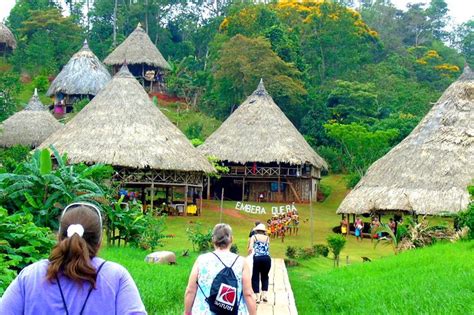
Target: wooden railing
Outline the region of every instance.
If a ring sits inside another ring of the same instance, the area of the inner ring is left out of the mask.
[[[256,168],[249,166],[229,166],[229,172],[224,176],[247,176],[270,177],[306,177],[311,175],[310,172],[307,172],[303,169],[298,167],[261,167],[257,166]]]

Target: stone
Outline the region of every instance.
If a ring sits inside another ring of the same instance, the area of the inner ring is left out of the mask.
[[[176,264],[176,256],[174,252],[168,251],[157,251],[159,252],[154,252],[147,255],[145,259],[145,261],[149,263],[168,264]]]

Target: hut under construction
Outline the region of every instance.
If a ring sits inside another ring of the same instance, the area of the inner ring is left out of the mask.
[[[54,97],[54,114],[60,116],[65,113],[71,112],[75,102],[85,98],[91,99],[110,81],[111,77],[106,68],[89,48],[87,41],[84,41],[83,47],[76,53],[70,59],[53,81],[47,92],[48,96]]]
[[[114,73],[118,71],[124,62],[126,62],[130,71],[142,84],[146,88],[151,92],[165,92],[164,72],[172,69],[161,53],[151,40],[148,35],[139,23],[136,29],[111,53],[104,59],[104,63],[113,67]]]
[[[35,148],[40,144],[50,135],[57,130],[61,129],[62,125],[56,120],[41,102],[35,88],[35,92],[28,104],[22,111],[16,113],[4,121],[0,126],[0,147],[9,147],[17,145],[22,145]]]
[[[183,194],[183,200],[179,203],[181,211],[188,208],[188,196],[202,194],[203,180],[205,174],[215,170],[204,156],[198,152],[179,129],[169,121],[153,103],[146,92],[125,66],[124,66],[88,105],[68,122],[61,131],[53,134],[40,145],[44,148],[53,145],[61,154],[66,153],[71,163],[83,162],[88,164],[101,163],[113,166],[116,171],[113,180],[120,183],[123,187],[141,189],[142,203],[146,203],[145,194],[148,190],[150,201],[149,206],[166,204],[176,209],[178,204],[176,200],[169,200],[168,195],[175,188]],[[157,188],[162,196],[166,194],[165,200],[155,200]]]
[[[459,79],[449,86],[437,102],[411,133],[407,137],[384,156],[375,162],[356,186],[346,197],[338,208],[337,213],[342,214],[362,214],[390,212],[397,215],[408,213],[415,215],[435,215],[447,213],[456,213],[467,208],[470,201],[470,197],[466,187],[472,183],[474,175],[474,74],[467,66]]]
[[[258,87],[198,149],[207,156],[212,156],[216,158],[229,168],[229,172],[222,175],[221,179],[208,186],[208,195],[221,196],[221,188],[224,188],[224,197],[229,199],[247,201],[307,202],[311,199],[316,200],[321,171],[327,168],[327,164],[311,147],[273,100],[266,90],[262,80]]]
[[[16,49],[17,43],[15,38],[13,34],[9,28],[1,22],[0,23],[0,56],[4,56],[4,57],[9,54],[15,49]]]

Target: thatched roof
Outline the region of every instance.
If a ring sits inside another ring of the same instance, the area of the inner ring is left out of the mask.
[[[112,78],[105,67],[90,49],[86,40],[82,48],[82,49],[75,53],[54,80],[47,92],[48,97],[60,92],[67,95],[96,95],[106,84]]]
[[[59,130],[62,126],[42,104],[35,89],[35,93],[24,110],[16,113],[4,121],[0,126],[0,146],[5,147],[10,147],[16,145],[23,145],[32,147],[36,147],[55,131]]]
[[[327,164],[311,147],[273,100],[266,90],[262,80],[257,88],[228,118],[198,149],[208,156],[216,156],[219,160],[243,164],[247,162],[260,162],[264,163],[277,162],[299,165],[307,163],[319,168],[327,168]]]
[[[0,22],[0,43],[5,43],[6,45],[12,49],[15,49],[17,45],[16,39],[15,38],[13,34],[7,26]]]
[[[474,178],[474,74],[467,66],[462,76],[447,89],[438,101],[408,137],[372,165],[358,184],[343,201],[338,209],[337,213],[366,213],[374,211],[396,210],[409,211],[419,214],[438,214],[444,212],[458,212],[467,208],[470,198],[466,188]]]
[[[111,53],[104,59],[104,63],[108,65],[122,65],[125,60],[127,64],[131,65],[144,64],[166,70],[172,69],[168,63],[157,48],[150,39],[148,35],[143,29],[139,23],[137,28]]]
[[[68,157],[72,163],[102,163],[117,166],[136,168],[147,168],[167,170],[196,171],[212,172],[213,168],[206,159],[192,145],[178,128],[170,122],[152,102],[138,81],[132,75],[124,65],[121,69],[95,98],[66,125],[61,131],[50,136],[40,147],[47,147],[52,144],[60,153],[67,153]]]

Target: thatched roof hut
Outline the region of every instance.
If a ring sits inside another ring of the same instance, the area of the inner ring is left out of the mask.
[[[151,101],[147,94],[125,65],[90,103],[81,111],[59,132],[55,133],[42,143],[40,147],[47,147],[52,144],[61,153],[67,152],[69,158],[72,163],[103,163],[115,166],[138,169],[150,169],[207,172],[212,172],[213,168],[205,158],[192,145],[178,128],[169,121]]]
[[[7,51],[16,49],[17,43],[15,38],[13,34],[7,26],[0,22],[0,51],[4,51],[5,52]]]
[[[54,80],[47,92],[48,97],[59,93],[66,95],[97,95],[100,90],[110,81],[111,77],[106,68],[89,48],[86,40],[83,46],[77,53],[75,53]]]
[[[474,176],[474,74],[467,66],[461,77],[448,88],[438,101],[408,137],[372,165],[356,187],[351,191],[338,208],[337,213],[354,213],[359,214],[380,211],[408,211],[417,214],[426,214],[433,215],[445,212],[455,213],[467,208],[470,199],[467,189]]]
[[[266,90],[262,80],[258,87],[228,118],[198,149],[207,156],[214,156],[220,160],[243,164],[250,162],[270,163],[274,162],[295,165],[310,164],[318,168],[327,168],[327,164],[311,147],[273,100]]]
[[[55,131],[59,130],[62,126],[42,104],[35,89],[35,92],[28,104],[22,111],[16,113],[4,121],[0,126],[0,146],[5,147],[10,147],[16,145],[21,145],[33,147],[36,147]]]
[[[129,66],[140,65],[145,65],[159,68],[165,70],[170,70],[171,67],[151,40],[139,23],[137,28],[111,53],[104,59],[104,64],[115,66],[121,66],[126,61]]]

